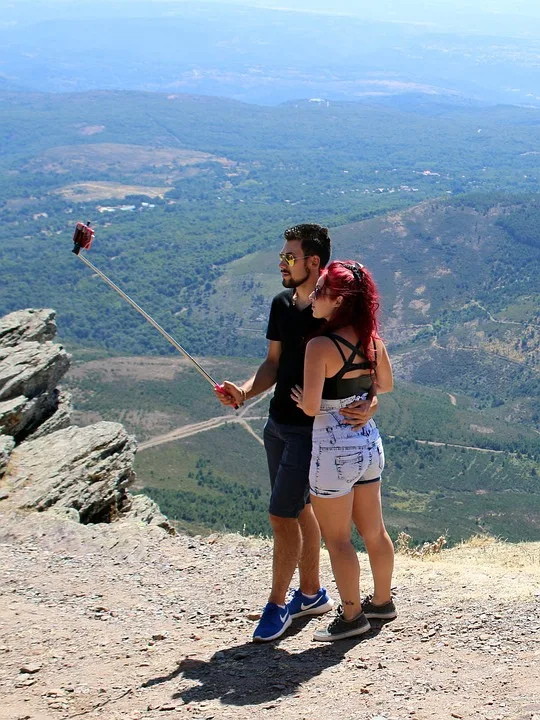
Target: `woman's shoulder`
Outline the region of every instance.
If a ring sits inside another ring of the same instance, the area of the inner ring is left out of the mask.
[[[334,344],[332,340],[328,336],[324,335],[320,335],[313,338],[309,341],[307,346],[310,350],[314,351],[323,352],[327,349],[331,348]]]
[[[377,335],[378,336],[373,337],[373,342],[378,352],[383,350],[385,349],[385,345],[382,339]]]

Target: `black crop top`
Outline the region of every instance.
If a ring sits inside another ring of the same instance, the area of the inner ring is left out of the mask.
[[[354,345],[341,336],[331,333],[326,336],[336,345],[343,359],[344,363],[342,367],[334,376],[325,379],[322,395],[322,399],[340,399],[362,394],[370,390],[373,383],[373,378],[372,374],[366,374],[351,378],[343,378],[344,375],[354,370],[371,369],[376,365],[376,346],[374,340],[375,363],[368,361],[361,348],[360,342]],[[352,352],[347,359],[342,349],[340,343],[345,345],[350,348]],[[356,355],[365,360],[361,362],[353,362]]]

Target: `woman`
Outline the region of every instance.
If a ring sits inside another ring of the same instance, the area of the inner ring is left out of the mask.
[[[303,389],[296,386],[290,394],[307,415],[314,416],[312,456],[310,471],[311,502],[329,553],[336,583],[341,599],[336,618],[326,628],[315,633],[314,640],[330,641],[362,634],[370,629],[369,618],[392,619],[397,616],[390,592],[394,553],[392,542],[386,531],[382,516],[380,486],[381,473],[384,466],[384,452],[378,430],[372,419],[357,432],[344,422],[339,410],[354,400],[363,399],[369,404],[374,394],[391,391],[393,387],[392,371],[386,348],[377,333],[378,292],[369,272],[361,264],[351,261],[334,261],[323,271],[311,296],[313,316],[327,320],[317,335],[308,342],[306,350]],[[355,524],[366,545],[374,580],[374,594],[362,601],[360,596],[358,556],[351,542],[351,520]]]

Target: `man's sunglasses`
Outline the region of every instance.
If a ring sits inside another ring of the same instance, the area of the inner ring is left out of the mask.
[[[293,253],[286,253],[280,252],[279,255],[280,263],[284,262],[290,267],[294,266],[295,262],[298,260],[305,259],[312,256],[307,256],[295,257]]]

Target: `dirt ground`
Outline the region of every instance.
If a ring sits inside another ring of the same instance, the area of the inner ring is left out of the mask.
[[[394,586],[399,619],[359,639],[326,644],[312,642],[312,631],[324,621],[319,618],[298,620],[280,641],[261,646],[250,643],[251,634],[268,592],[271,552],[269,541],[230,535],[205,538],[171,537],[161,530],[127,522],[85,527],[54,513],[15,515],[5,499],[0,505],[0,717],[4,720],[99,718],[107,720],[151,720],[159,718],[267,718],[271,720],[415,720],[465,718],[492,720],[540,720],[540,544],[473,543],[424,560],[398,554]],[[323,552],[323,580],[335,597],[327,556]],[[369,591],[367,558],[360,558]]]

